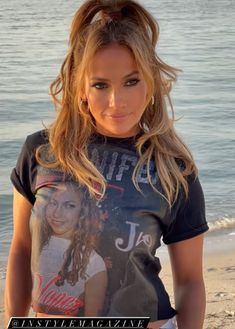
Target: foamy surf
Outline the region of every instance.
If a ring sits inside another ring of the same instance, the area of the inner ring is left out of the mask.
[[[231,218],[223,217],[222,218],[212,222],[208,222],[209,230],[209,232],[213,232],[213,233],[225,230],[235,230],[235,218]],[[228,234],[232,235],[235,234],[235,232],[231,232]]]

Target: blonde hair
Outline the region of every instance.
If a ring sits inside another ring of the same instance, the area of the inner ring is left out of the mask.
[[[87,107],[81,101],[84,89],[84,78],[91,61],[97,51],[114,43],[125,46],[131,51],[142,74],[148,86],[148,100],[145,111],[141,119],[140,126],[143,133],[136,141],[136,149],[139,155],[139,159],[134,171],[132,179],[136,189],[140,190],[136,179],[143,165],[147,164],[148,179],[153,189],[161,194],[154,185],[150,173],[150,162],[154,158],[162,189],[162,194],[171,206],[175,201],[182,186],[187,197],[188,191],[187,176],[193,173],[197,174],[197,169],[190,151],[177,134],[173,126],[174,120],[174,113],[169,94],[172,82],[176,81],[178,70],[164,63],[157,55],[155,50],[159,33],[158,24],[150,13],[139,4],[132,0],[88,0],[83,3],[74,16],[71,27],[68,52],[57,78],[50,86],[51,95],[58,111],[56,120],[48,128],[50,151],[54,157],[54,161],[49,163],[40,159],[40,147],[36,154],[39,163],[49,168],[60,166],[68,173],[73,175],[81,184],[87,186],[90,193],[102,196],[105,192],[106,186],[106,180],[91,161],[88,156],[88,146],[90,138],[95,131],[95,126]],[[172,118],[168,117],[167,104],[172,109]],[[155,103],[150,102],[153,94]],[[96,186],[101,187],[98,191]]]

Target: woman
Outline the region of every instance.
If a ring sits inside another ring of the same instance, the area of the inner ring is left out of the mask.
[[[84,190],[83,194],[81,188],[71,182],[57,184],[56,187],[45,190],[41,186],[41,191],[35,204],[31,225],[34,233],[33,237],[32,260],[32,275],[34,288],[32,293],[33,307],[37,314],[50,312],[54,314],[65,314],[70,316],[77,315],[87,315],[98,316],[102,307],[106,289],[107,278],[105,265],[103,259],[95,252],[97,237],[99,232],[101,220],[95,204],[92,199],[88,197]],[[100,286],[100,289],[92,293],[88,293],[90,285],[95,283]],[[93,299],[100,301],[94,305]],[[92,311],[89,305],[92,303]],[[43,191],[43,198],[40,197]]]
[[[40,189],[37,179],[41,172],[48,171],[48,178],[54,170],[59,170],[64,180],[71,178],[87,188],[91,196],[98,200],[98,205],[105,216],[97,247],[98,253],[109,262],[107,292],[102,316],[150,316],[150,328],[175,328],[174,320],[176,315],[178,329],[202,329],[205,307],[205,293],[202,272],[202,256],[203,234],[208,228],[205,218],[204,198],[197,175],[197,169],[190,151],[175,132],[172,119],[168,116],[167,105],[171,105],[169,94],[172,82],[176,80],[176,70],[159,59],[155,52],[158,35],[157,23],[148,11],[132,0],[105,1],[87,0],[78,10],[72,22],[68,52],[58,77],[51,85],[51,94],[58,110],[57,118],[47,130],[28,136],[17,165],[12,174],[12,180],[15,186],[14,199],[14,235],[10,252],[6,288],[6,319],[14,315],[26,315],[30,306],[32,289],[30,268],[31,240],[29,225],[30,214]],[[168,246],[172,266],[175,296],[175,309],[170,304],[169,297],[158,275],[161,268],[156,252],[162,238]],[[16,299],[16,285],[20,281],[22,286],[18,287]],[[45,186],[50,189],[49,178]],[[25,233],[22,238],[22,226]],[[27,284],[22,285],[26,278]],[[42,314],[48,316],[53,313]]]

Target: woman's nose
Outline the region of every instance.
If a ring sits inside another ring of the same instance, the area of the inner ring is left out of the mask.
[[[61,216],[61,212],[62,210],[60,205],[57,205],[54,210],[54,217],[59,218]]]
[[[109,107],[112,108],[117,109],[121,109],[125,108],[126,104],[125,98],[124,98],[123,94],[119,91],[112,91],[109,98]]]

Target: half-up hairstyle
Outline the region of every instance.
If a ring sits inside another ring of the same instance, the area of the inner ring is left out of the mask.
[[[172,82],[176,81],[178,70],[164,63],[155,52],[159,33],[158,25],[154,18],[143,6],[132,0],[88,0],[83,3],[74,16],[71,27],[68,53],[62,65],[60,73],[50,87],[50,91],[57,110],[57,117],[53,124],[48,128],[49,141],[52,153],[55,159],[53,163],[45,163],[40,157],[40,148],[37,153],[37,159],[42,165],[53,168],[59,165],[68,173],[76,177],[79,182],[87,187],[91,193],[103,195],[106,187],[106,182],[103,176],[88,158],[88,145],[91,137],[95,132],[95,123],[87,108],[87,104],[81,101],[85,87],[84,82],[88,67],[97,51],[112,44],[118,44],[128,48],[133,55],[138,68],[143,75],[148,87],[148,97],[145,111],[141,119],[140,126],[143,133],[136,142],[136,148],[140,157],[133,174],[133,182],[136,188],[140,190],[136,179],[143,165],[147,164],[149,182],[156,191],[160,193],[153,184],[150,174],[150,160],[155,159],[157,171],[161,184],[164,197],[171,207],[177,197],[181,186],[187,197],[188,191],[187,176],[193,173],[197,174],[197,170],[192,156],[189,150],[177,134],[173,126],[174,121],[174,114],[169,94],[171,89]],[[172,109],[172,118],[168,117],[167,106]],[[101,190],[97,191],[94,186],[100,186]],[[155,100],[153,105],[151,101],[153,95]]]

